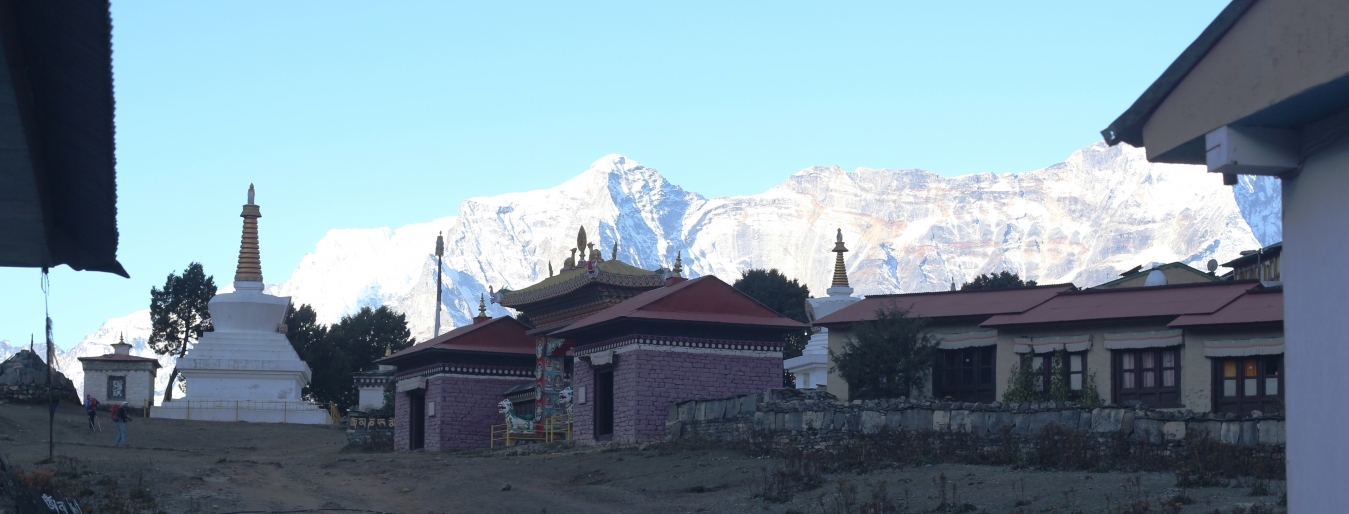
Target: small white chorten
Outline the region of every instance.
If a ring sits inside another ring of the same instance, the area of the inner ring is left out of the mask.
[[[812,335],[803,351],[803,355],[784,361],[784,368],[795,375],[797,388],[809,388],[824,387],[827,382],[828,366],[828,329],[814,326]],[[826,290],[827,297],[807,299],[807,311],[811,321],[822,318],[860,300],[851,296],[854,291],[849,285],[843,254],[848,251],[844,244],[840,228],[836,237],[836,244],[832,252],[836,253],[836,258],[831,287]]]
[[[331,423],[328,411],[301,399],[302,388],[310,381],[311,369],[298,356],[286,337],[284,320],[291,298],[264,294],[258,242],[257,218],[261,216],[250,184],[247,204],[243,206],[243,234],[234,283],[235,292],[217,295],[208,302],[214,331],[204,333],[197,343],[176,365],[187,381],[187,395],[165,403],[157,411],[157,417],[220,421],[276,422],[308,424]]]

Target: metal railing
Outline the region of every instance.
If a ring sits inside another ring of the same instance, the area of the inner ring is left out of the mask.
[[[570,415],[547,416],[542,422],[533,422],[530,429],[526,431],[516,430],[511,430],[509,424],[491,425],[490,430],[490,448],[512,446],[521,441],[547,442],[568,440],[572,440],[572,421]]]

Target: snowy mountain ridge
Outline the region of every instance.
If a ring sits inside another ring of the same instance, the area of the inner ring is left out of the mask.
[[[850,251],[845,255],[852,286],[861,294],[946,290],[981,273],[1009,270],[1042,283],[1070,282],[1085,287],[1104,282],[1141,263],[1181,261],[1202,269],[1208,259],[1229,260],[1242,251],[1281,239],[1279,182],[1268,177],[1246,177],[1231,189],[1201,167],[1149,163],[1140,149],[1096,144],[1073,153],[1063,162],[1034,171],[944,177],[926,170],[808,167],[761,194],[709,199],[671,183],[658,172],[622,155],[605,155],[580,174],[551,188],[466,199],[454,215],[395,228],[330,229],[284,283],[268,285],[268,291],[314,307],[323,323],[332,323],[364,307],[388,306],[407,315],[414,336],[421,341],[431,336],[435,306],[435,238],[439,231],[447,236],[443,268],[442,331],[469,323],[488,288],[522,288],[548,276],[549,263],[560,269],[582,225],[607,260],[616,241],[619,260],[648,269],[667,267],[682,253],[687,277],[715,274],[730,282],[750,267],[776,268],[808,285],[814,294],[822,294],[832,274],[834,232],[841,228]],[[143,343],[149,332],[148,310],[111,320],[59,359],[78,386],[75,356],[103,354],[123,331],[139,355],[150,355]],[[506,309],[488,302],[488,312],[495,316],[510,314]],[[161,358],[165,382],[173,359]],[[262,226],[264,263],[267,228]]]

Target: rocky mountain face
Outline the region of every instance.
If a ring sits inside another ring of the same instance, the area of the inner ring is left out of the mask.
[[[1042,283],[1073,283],[1084,288],[1110,280],[1141,263],[1181,261],[1202,269],[1208,259],[1224,260],[1281,238],[1279,183],[1266,177],[1246,177],[1232,189],[1201,167],[1148,163],[1142,150],[1096,144],[1075,152],[1061,163],[1029,172],[945,177],[923,170],[808,168],[759,195],[709,199],[670,183],[658,172],[621,155],[606,155],[577,176],[553,188],[464,200],[456,215],[398,228],[331,229],[284,283],[269,285],[268,292],[313,305],[323,322],[331,323],[364,307],[387,305],[407,315],[416,339],[431,337],[435,308],[435,235],[445,233],[441,311],[443,330],[469,323],[488,288],[522,288],[548,276],[549,262],[557,269],[570,253],[580,226],[608,259],[616,241],[618,259],[650,270],[670,266],[681,253],[687,276],[716,275],[730,282],[750,267],[776,268],[808,285],[814,294],[822,294],[832,276],[834,232],[841,228],[849,250],[846,260],[853,287],[861,294],[946,290],[981,273],[1009,270]],[[143,356],[149,316],[144,311],[113,320],[70,351],[105,352],[121,330]],[[488,301],[488,312],[496,317],[510,312]]]
[[[840,227],[851,251],[846,255],[853,286],[862,294],[944,290],[982,273],[1009,270],[1042,283],[1100,284],[1141,263],[1182,261],[1202,269],[1208,259],[1223,261],[1280,236],[1278,181],[1252,178],[1231,189],[1199,167],[1148,163],[1141,150],[1097,144],[1074,153],[1065,162],[1030,172],[943,177],[925,170],[809,168],[758,195],[708,199],[666,181],[658,172],[620,155],[605,156],[579,175],[554,188],[465,200],[457,216],[396,228],[330,230],[290,279],[272,290],[313,306],[327,323],[364,306],[388,305],[406,314],[418,339],[430,337],[434,311],[435,280],[434,239],[439,230],[447,235],[443,268],[442,322],[448,327],[466,324],[488,287],[522,288],[547,276],[549,263],[560,267],[582,225],[607,259],[616,241],[619,259],[649,269],[670,266],[679,252],[690,276],[714,274],[730,281],[750,267],[777,268],[822,293],[832,273],[834,232]],[[505,309],[489,304],[491,315],[507,314]]]

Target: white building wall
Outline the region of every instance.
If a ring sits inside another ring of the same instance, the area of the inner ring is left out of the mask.
[[[108,403],[114,401],[126,401],[130,406],[141,407],[153,405],[154,397],[153,385],[154,377],[148,370],[122,369],[90,369],[86,367],[83,385],[85,393],[93,395],[101,403]],[[110,376],[126,376],[126,400],[113,400],[108,397],[108,380]]]
[[[1349,273],[1345,273],[1345,259],[1349,254],[1349,141],[1342,136],[1334,145],[1307,157],[1299,175],[1283,181],[1284,248],[1282,258],[1285,312],[1288,485],[1289,512],[1340,512],[1349,504],[1349,488],[1344,487],[1349,477],[1349,408],[1344,407],[1349,394],[1349,375],[1343,370],[1349,359]]]

